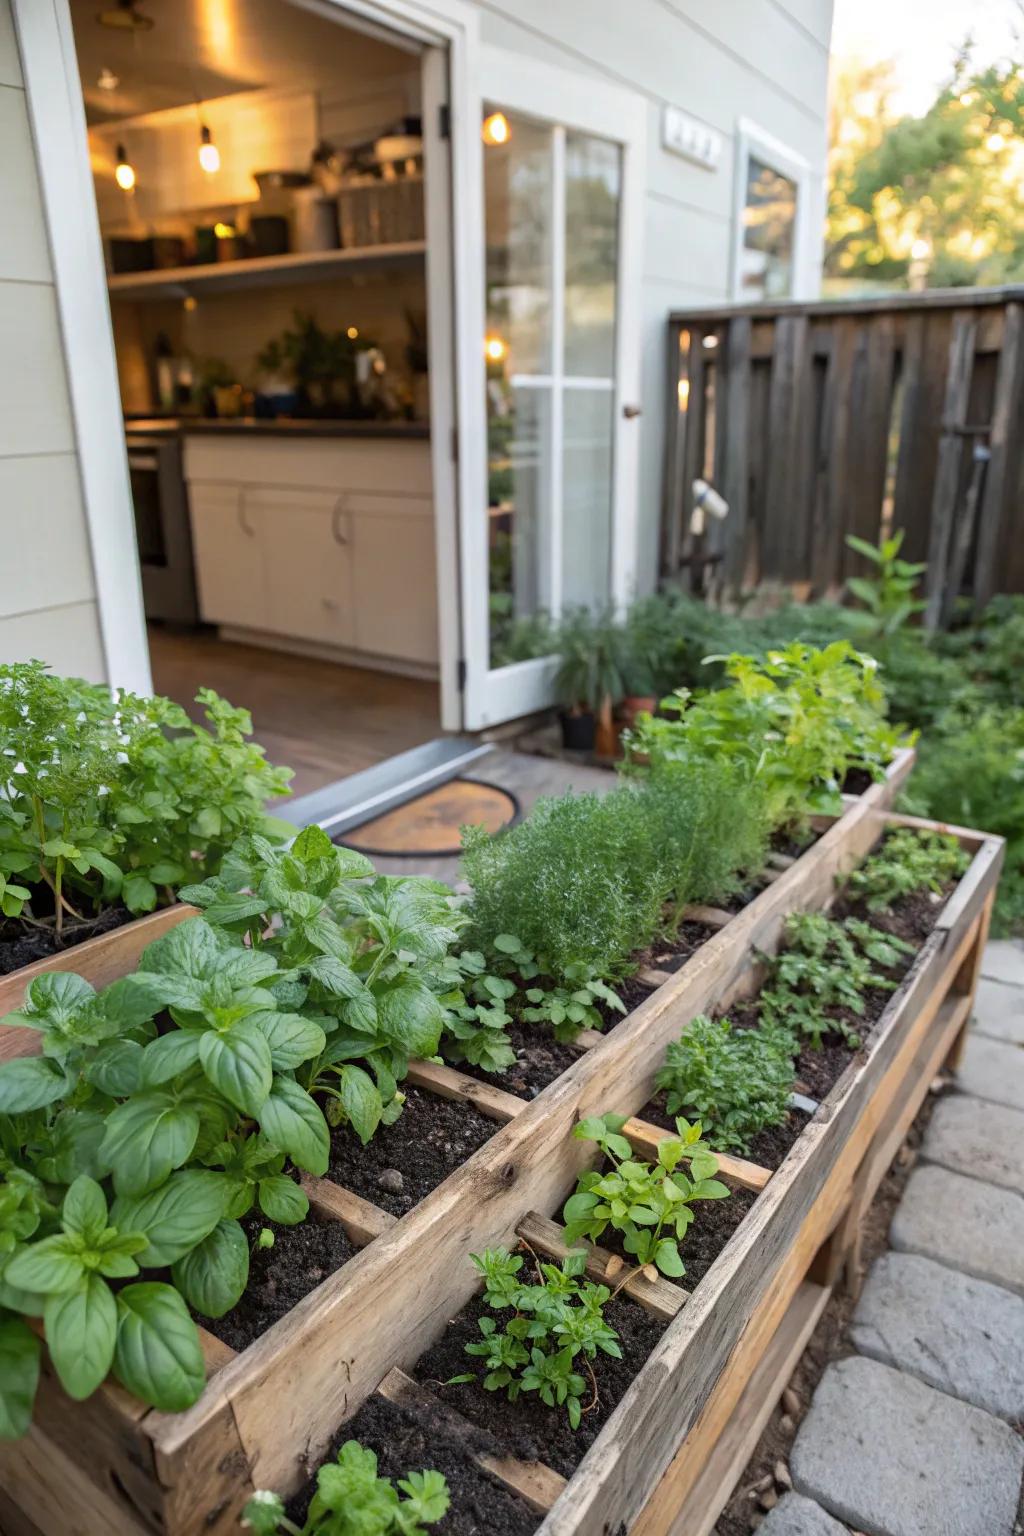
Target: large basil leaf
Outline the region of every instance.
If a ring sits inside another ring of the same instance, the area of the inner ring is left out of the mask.
[[[308,1198],[302,1188],[290,1178],[282,1174],[274,1174],[260,1179],[258,1185],[258,1198],[261,1211],[270,1220],[282,1225],[297,1225],[306,1218],[309,1208]]]
[[[270,1045],[259,1027],[244,1019],[223,1033],[215,1030],[204,1031],[200,1037],[200,1062],[208,1079],[228,1101],[253,1118],[257,1117],[272,1087],[273,1073]]]
[[[436,1054],[441,1032],[445,1019],[445,1013],[437,998],[424,983],[409,974],[400,977],[386,989],[377,993],[377,1012],[380,1029],[407,1052],[409,1056],[428,1057]]]
[[[321,955],[308,962],[304,968],[312,981],[317,983],[324,992],[331,996],[346,999],[355,997],[365,989],[361,979],[352,968],[331,955]]]
[[[116,1197],[111,1212],[111,1221],[120,1233],[140,1232],[148,1238],[148,1246],[137,1255],[139,1264],[147,1268],[165,1267],[172,1264],[209,1235],[223,1215],[230,1192],[230,1185],[223,1175],[212,1171],[191,1169],[173,1174],[161,1187],[137,1197]]]
[[[354,1130],[364,1145],[368,1143],[379,1125],[384,1106],[376,1084],[364,1070],[356,1066],[348,1065],[340,1067],[338,1074],[338,1088],[343,1108]]]
[[[75,1400],[85,1399],[96,1389],[109,1373],[113,1359],[117,1329],[117,1306],[113,1294],[104,1279],[94,1273],[85,1276],[76,1290],[49,1297],[43,1315],[48,1350],[64,1389]]]
[[[298,1014],[263,1010],[250,1016],[246,1023],[257,1026],[270,1046],[272,1066],[275,1071],[287,1071],[292,1070],[318,1055],[326,1045],[326,1035],[320,1025]]]
[[[172,1274],[175,1284],[191,1307],[207,1318],[219,1318],[237,1304],[246,1287],[249,1273],[249,1249],[245,1233],[236,1220],[222,1219],[205,1239],[173,1265]]]
[[[199,1061],[199,1034],[194,1031],[176,1029],[148,1043],[143,1053],[140,1069],[140,1084],[145,1087],[155,1087],[172,1080],[187,1071]]]
[[[48,1059],[40,1057],[23,1057],[0,1064],[0,1113],[13,1114],[29,1113],[55,1102],[67,1092],[68,1086],[66,1075]]]
[[[195,1147],[200,1125],[199,1115],[195,1110],[179,1103],[170,1093],[157,1090],[136,1096],[114,1110],[108,1118],[100,1156],[113,1173],[115,1189],[119,1195],[140,1195],[162,1184],[173,1170],[187,1161]]]
[[[27,1245],[16,1251],[4,1268],[4,1282],[26,1291],[46,1295],[55,1294],[73,1289],[79,1282],[85,1272],[79,1248],[67,1234],[60,1233]]]
[[[272,1090],[258,1116],[261,1129],[267,1138],[282,1152],[286,1153],[299,1168],[319,1176],[327,1172],[330,1142],[328,1127],[320,1109],[310,1096],[290,1077],[275,1077]]]
[[[50,1182],[69,1186],[80,1173],[88,1173],[92,1178],[101,1179],[107,1171],[106,1164],[100,1159],[99,1150],[105,1133],[106,1123],[103,1114],[96,1110],[66,1108],[59,1112],[51,1128],[51,1154],[40,1159],[38,1166],[39,1175]]]
[[[135,1041],[126,1039],[108,1041],[97,1049],[84,1074],[88,1082],[110,1097],[123,1098],[135,1092],[139,1085],[139,1077],[143,1054],[143,1047]]]
[[[0,1314],[0,1440],[19,1439],[29,1428],[40,1373],[41,1343],[21,1317]]]
[[[107,1202],[103,1190],[97,1181],[83,1174],[76,1178],[65,1195],[61,1215],[62,1224],[66,1232],[79,1235],[90,1249],[95,1248],[107,1228]]]
[[[138,1282],[122,1289],[117,1296],[118,1328],[113,1367],[116,1378],[144,1402],[166,1412],[181,1412],[197,1400],[205,1385],[206,1373],[197,1330],[182,1298],[172,1286],[156,1282]]]

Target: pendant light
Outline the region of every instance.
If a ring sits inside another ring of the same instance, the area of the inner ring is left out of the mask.
[[[136,172],[128,157],[126,149],[123,143],[118,143],[116,151],[117,161],[114,174],[117,185],[125,192],[132,192],[136,185]]]
[[[211,131],[205,123],[200,125],[200,141],[198,151],[199,164],[204,172],[211,175],[219,171],[221,164],[220,153],[212,137]]]

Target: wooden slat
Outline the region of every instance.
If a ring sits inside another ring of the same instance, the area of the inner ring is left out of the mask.
[[[950,346],[937,469],[931,509],[931,521],[928,550],[928,568],[925,574],[925,626],[932,629],[937,627],[940,617],[955,516],[963,452],[963,438],[957,429],[965,425],[970,392],[977,322],[970,310],[955,314]]]
[[[114,1484],[102,1486],[71,1456],[63,1436],[53,1440],[35,1423],[18,1442],[0,1442],[0,1483],[6,1496],[47,1536],[144,1536],[151,1536],[152,1528],[143,1524]]]
[[[774,1337],[748,1381],[725,1428],[707,1458],[684,1505],[668,1513],[671,1524],[651,1528],[643,1511],[634,1529],[634,1536],[663,1536],[709,1536],[717,1520],[750,1457],[832,1294],[828,1288],[805,1281],[798,1289]]]
[[[684,911],[683,916],[684,920],[699,922],[714,928],[724,928],[731,922],[735,914],[720,908],[699,904],[688,906]]]
[[[381,1397],[418,1415],[424,1423],[437,1422],[465,1447],[467,1456],[494,1476],[538,1513],[544,1514],[554,1503],[566,1486],[566,1479],[541,1462],[529,1462],[511,1457],[499,1457],[471,1449],[480,1436],[478,1430],[459,1413],[401,1370],[395,1368],[388,1373],[376,1389]]]
[[[810,356],[808,322],[804,316],[788,316],[777,321],[771,375],[768,428],[770,449],[768,461],[761,570],[763,575],[785,580],[799,578],[803,573],[809,530],[810,462]]]
[[[433,1062],[418,1060],[411,1062],[407,1080],[412,1084],[451,1100],[468,1102],[482,1114],[503,1123],[511,1119],[525,1107],[526,1101],[489,1083],[481,1082],[452,1068]]]
[[[0,1061],[23,1055],[36,1053],[35,1034],[32,1030],[3,1027],[2,1016],[22,1008],[29,983],[41,975],[58,971],[78,973],[99,990],[133,971],[145,947],[185,919],[197,915],[198,909],[182,903],[153,913],[0,978]]]
[[[845,545],[845,536],[852,534],[874,543],[878,542],[886,479],[894,377],[894,324],[891,316],[883,315],[865,322],[863,359],[857,383],[860,397],[852,402],[848,449],[849,498],[846,523],[842,530],[843,539],[841,575],[864,571],[864,561]]]
[[[742,587],[746,570],[749,503],[749,441],[751,425],[751,320],[745,316],[731,322],[726,333],[719,400],[719,408],[721,412],[720,439],[725,444],[719,489],[730,507],[725,529],[727,537],[725,581],[734,590]]]
[[[758,1192],[764,1188],[772,1176],[771,1171],[749,1161],[724,1153],[716,1153],[721,1174],[723,1178],[744,1188]],[[658,1143],[673,1134],[668,1130],[637,1118],[630,1118],[623,1127],[623,1134],[628,1138],[635,1149],[651,1160],[656,1160]]]
[[[585,1249],[588,1256],[587,1273],[590,1278],[615,1290],[619,1288],[654,1314],[666,1321],[672,1321],[690,1294],[683,1288],[659,1276],[650,1276],[638,1269],[626,1280],[630,1268],[623,1259],[596,1245],[581,1243],[576,1247]],[[572,1249],[566,1244],[563,1226],[535,1212],[529,1212],[517,1226],[517,1235],[532,1248],[550,1259],[561,1261]]]
[[[361,1246],[371,1242],[394,1226],[398,1218],[329,1179],[318,1177],[307,1173],[301,1176],[301,1185],[310,1201],[311,1207],[320,1215],[340,1222],[351,1240]]]
[[[996,560],[1003,529],[1011,524],[1016,539],[1020,531],[1012,521],[1016,504],[1013,470],[1015,458],[1019,464],[1019,431],[1024,409],[1024,307],[1019,302],[1007,305],[989,439],[991,453],[980,514],[974,572],[974,610],[979,615],[999,586]]]

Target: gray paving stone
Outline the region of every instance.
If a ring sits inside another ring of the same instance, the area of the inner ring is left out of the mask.
[[[1024,1047],[990,1039],[983,1034],[971,1032],[955,1081],[956,1087],[962,1091],[993,1102],[1024,1110]]]
[[[1024,1294],[1024,1199],[1019,1194],[931,1165],[914,1169],[890,1228],[890,1246],[897,1251],[917,1252],[973,1276]]]
[[[867,1536],[1012,1536],[1024,1464],[1024,1443],[1005,1422],[877,1362],[856,1356],[828,1366],[793,1448],[789,1464],[796,1490],[822,1504],[828,1511]]]
[[[1024,1113],[1001,1105],[959,1094],[942,1098],[937,1105],[927,1129],[921,1150],[923,1159],[1024,1194]]]
[[[885,1364],[908,1371],[931,1386],[1012,1421],[1024,1418],[1024,1299],[1002,1288],[958,1273],[925,1257],[904,1253],[886,1253],[873,1266],[851,1324],[851,1341],[859,1352]]]
[[[1019,1045],[1024,1045],[1024,988],[983,978],[978,983],[974,1007],[974,1028],[981,1033]]]
[[[982,961],[981,976],[994,980],[1024,986],[1024,942],[1017,940],[990,940],[986,945]]]
[[[812,1501],[793,1491],[784,1495],[759,1527],[759,1536],[847,1536],[846,1528],[842,1526]]]

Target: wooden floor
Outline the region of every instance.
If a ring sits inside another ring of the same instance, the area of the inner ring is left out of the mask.
[[[440,735],[438,684],[220,640],[210,632],[178,632],[151,624],[149,634],[154,690],[182,704],[198,720],[202,714],[193,697],[205,685],[252,713],[256,740],[265,748],[269,761],[294,768],[293,791],[301,795]]]

